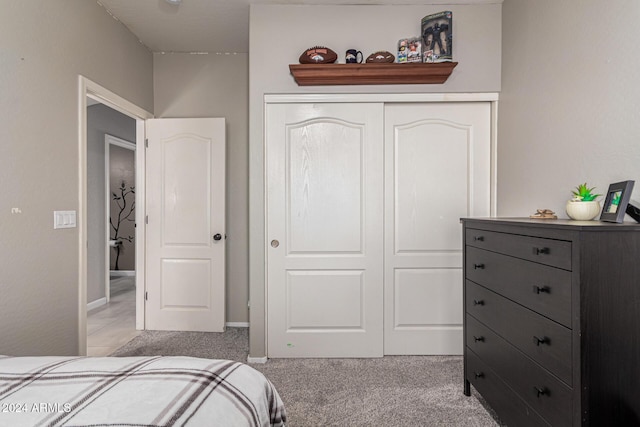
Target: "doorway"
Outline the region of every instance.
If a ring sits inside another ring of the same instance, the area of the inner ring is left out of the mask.
[[[136,186],[135,155],[136,143],[108,134],[104,134],[104,162],[105,240],[106,244],[105,265],[105,292],[107,304],[113,295],[128,291],[129,284],[135,286],[135,247],[137,243],[135,239],[135,192]],[[135,121],[131,120],[133,127],[133,137],[135,142]]]
[[[102,265],[97,274],[91,267],[90,247],[92,243],[91,223],[89,213],[91,175],[89,171],[88,158],[90,149],[87,136],[88,126],[87,106],[93,103],[102,104],[101,108],[107,107],[131,120],[134,125],[134,138],[126,138],[136,142],[136,146],[143,146],[145,138],[145,120],[153,117],[151,113],[144,110],[105,88],[79,75],[78,103],[79,107],[79,161],[80,179],[79,192],[80,208],[78,214],[80,280],[79,285],[79,342],[78,354],[87,355],[87,338],[88,334],[87,313],[92,307],[87,305],[95,295],[89,295],[89,283],[95,280],[96,275],[100,276],[99,282],[102,286],[102,292],[105,304],[107,299],[106,278],[109,270],[106,258],[108,241],[106,237],[104,221],[106,209],[104,201],[104,184],[99,192],[103,207],[99,215],[103,218],[101,227],[95,233],[101,237],[99,245],[103,248]],[[135,329],[139,330],[144,329],[144,243],[135,245],[134,277],[136,284],[134,292]],[[135,150],[135,203],[139,208],[134,211],[135,223],[141,224],[144,220],[144,204],[139,201],[144,200],[145,192],[144,177],[145,159],[144,150]],[[140,243],[145,241],[144,227],[136,227],[133,238]],[[99,150],[104,154],[104,136]],[[100,175],[104,177],[103,166]]]
[[[88,248],[87,308],[88,356],[105,356],[111,353],[137,335],[135,324],[136,305],[135,300],[135,183],[135,154],[136,124],[135,120],[103,104],[92,101],[87,112],[87,163],[88,185],[87,189],[88,209]]]

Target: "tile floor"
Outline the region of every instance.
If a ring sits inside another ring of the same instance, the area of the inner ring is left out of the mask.
[[[109,303],[89,311],[87,315],[87,356],[107,356],[139,334],[140,332],[135,329],[135,286],[133,277],[119,277],[111,280],[111,297]]]

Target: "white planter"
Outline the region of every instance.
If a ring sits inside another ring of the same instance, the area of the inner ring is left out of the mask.
[[[591,220],[598,216],[600,212],[600,205],[598,201],[590,201],[586,202],[580,201],[573,201],[569,200],[566,204],[566,212],[571,219],[578,220],[586,221]]]

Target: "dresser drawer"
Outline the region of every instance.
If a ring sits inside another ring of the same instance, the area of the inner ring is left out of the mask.
[[[484,249],[543,264],[568,270],[571,270],[571,242],[513,234],[466,228],[465,239],[467,245]]]
[[[572,272],[535,263],[485,250],[467,246],[466,250],[465,265],[466,278],[536,311],[566,326],[571,328],[571,288]]]
[[[467,348],[476,355],[516,393],[551,425],[568,426],[572,424],[572,389],[558,379],[552,374],[534,362],[525,355],[481,323],[467,315],[468,338],[473,334],[483,336],[482,342],[467,338]],[[472,376],[468,371],[467,375]]]
[[[561,325],[471,282],[467,281],[466,290],[466,309],[468,321],[466,335],[467,345],[473,347],[474,336],[476,341],[482,339],[482,334],[473,328],[474,320],[470,315],[488,327],[566,383],[572,385],[572,341],[571,330]]]
[[[539,415],[502,381],[496,373],[492,370],[475,354],[471,350],[467,349],[465,360],[466,365],[467,379],[476,389],[496,412],[500,415],[500,421],[508,426],[531,427],[548,426],[549,424]]]

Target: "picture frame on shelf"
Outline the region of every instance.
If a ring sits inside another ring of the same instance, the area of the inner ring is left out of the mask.
[[[611,184],[607,192],[600,218],[600,221],[623,223],[624,218],[631,195],[635,181],[629,180]]]

